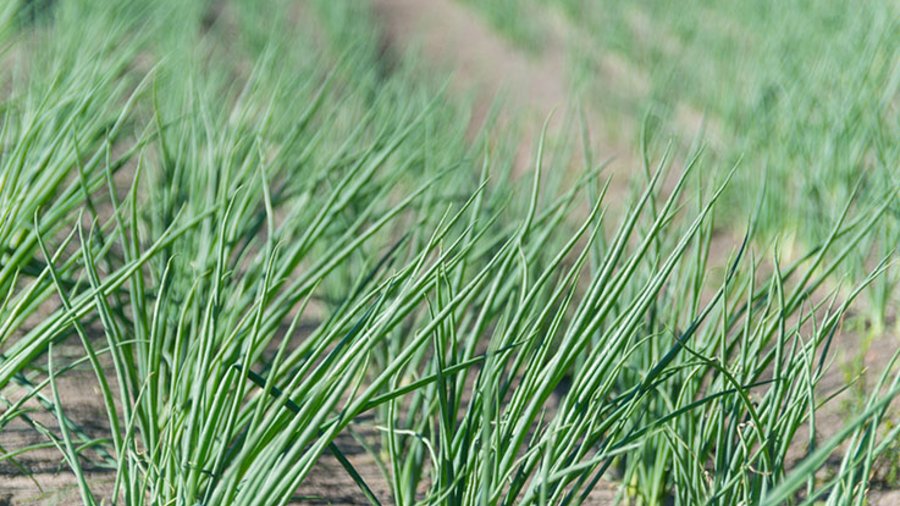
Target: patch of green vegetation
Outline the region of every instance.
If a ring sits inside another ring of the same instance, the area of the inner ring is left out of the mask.
[[[881,480],[883,486],[892,489],[900,488],[900,439],[889,441],[881,459],[876,463],[881,468],[876,470],[877,475]],[[897,429],[897,425],[896,418],[886,420],[884,429],[887,431],[893,431]]]
[[[376,30],[363,3],[344,1],[97,2],[57,2],[42,23],[3,31],[4,58],[0,169],[0,350],[0,435],[24,421],[40,443],[0,449],[0,460],[26,473],[22,457],[39,450],[58,449],[84,504],[287,504],[332,454],[346,482],[374,504],[582,504],[600,479],[617,478],[628,501],[644,504],[784,504],[824,498],[837,504],[864,500],[874,461],[892,450],[898,431],[884,423],[900,390],[900,374],[891,360],[858,412],[830,437],[820,438],[818,392],[840,325],[857,295],[894,269],[893,256],[881,255],[843,291],[828,283],[853,268],[855,255],[881,232],[894,200],[842,195],[836,214],[820,217],[823,230],[790,259],[752,243],[766,219],[761,206],[744,215],[745,238],[723,265],[711,265],[712,221],[738,174],[703,169],[720,161],[694,149],[674,176],[674,148],[662,148],[646,128],[640,186],[615,221],[607,211],[607,182],[585,148],[585,170],[568,186],[542,140],[529,178],[511,178],[512,140],[490,124],[473,140],[467,139],[468,115],[453,99],[417,79],[403,61],[388,70],[378,52]],[[101,438],[90,434],[69,412],[64,380],[77,367],[90,366],[108,426]],[[359,438],[381,470],[386,498],[339,443],[344,436]],[[807,433],[806,455],[797,466],[788,461],[802,427]],[[112,487],[98,487],[89,477],[99,468],[113,476]],[[834,455],[844,460],[825,481],[816,478]]]
[[[825,238],[843,202],[855,196],[863,202],[893,201],[889,215],[855,252],[849,270],[859,280],[873,259],[893,252],[900,240],[900,215],[897,208],[900,124],[897,104],[900,69],[897,65],[897,4],[891,1],[877,1],[858,4],[793,1],[738,2],[679,2],[656,0],[624,3],[548,0],[547,4],[564,12],[574,28],[585,35],[595,55],[618,55],[647,83],[647,94],[632,96],[633,117],[640,117],[649,105],[671,133],[684,143],[693,142],[699,127],[708,139],[711,153],[723,166],[740,165],[721,215],[725,223],[742,223],[759,205],[757,195],[766,190],[757,214],[761,239],[797,241],[807,246]],[[890,309],[898,303],[897,275],[883,276],[868,293],[867,318],[879,331],[888,323]],[[611,85],[582,58],[584,79],[596,84],[594,99],[602,102]]]
[[[534,15],[538,10],[538,4],[533,0],[452,0],[464,3],[476,11],[487,20],[494,29],[515,44],[530,52],[539,53],[546,35],[544,32],[545,28],[541,23],[539,17]]]

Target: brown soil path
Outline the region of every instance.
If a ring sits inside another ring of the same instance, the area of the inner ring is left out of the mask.
[[[452,73],[451,87],[453,91],[467,93],[474,92],[481,119],[495,98],[502,95],[506,98],[511,109],[528,113],[529,119],[538,119],[538,123],[555,108],[566,106],[569,96],[564,48],[557,44],[546,44],[538,57],[530,57],[504,39],[478,15],[465,6],[451,0],[372,0],[376,17],[382,25],[388,46],[393,50],[418,49],[430,64]]]
[[[504,106],[500,120],[501,125],[515,124],[521,129],[517,165],[521,172],[532,166],[535,145],[545,118],[552,117],[548,134],[551,140],[559,135],[577,107],[592,107],[575,99],[569,76],[569,49],[571,41],[560,19],[548,19],[539,50],[528,54],[502,36],[469,6],[454,0],[371,0],[377,21],[381,24],[388,49],[396,52],[417,51],[431,68],[452,75],[449,85],[451,92],[471,96],[475,100],[471,129],[477,130],[498,98]],[[589,124],[592,148],[600,159],[612,158],[616,160],[607,171],[613,178],[613,195],[624,194],[630,172],[638,168],[631,147],[616,143],[608,130],[597,128],[597,124]],[[617,72],[615,62],[605,62],[601,67],[607,70],[600,78],[615,81],[627,77],[628,72]],[[587,118],[597,117],[588,109]],[[583,163],[576,155],[573,164]]]

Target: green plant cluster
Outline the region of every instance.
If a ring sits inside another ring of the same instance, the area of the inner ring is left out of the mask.
[[[21,460],[32,452],[57,449],[84,504],[288,504],[329,454],[361,497],[375,504],[580,504],[601,481],[618,483],[619,500],[641,504],[861,504],[879,457],[896,451],[897,424],[888,423],[900,384],[895,352],[857,413],[836,430],[822,436],[817,415],[828,402],[816,388],[826,374],[848,312],[861,291],[896,273],[893,252],[884,252],[849,286],[835,287],[896,211],[896,192],[874,199],[843,194],[838,212],[822,218],[824,230],[788,261],[754,242],[768,213],[759,196],[741,224],[744,238],[721,265],[711,265],[712,218],[729,194],[741,168],[711,176],[700,148],[676,165],[675,147],[658,146],[647,129],[643,142],[642,184],[622,211],[610,213],[604,167],[586,156],[584,170],[567,185],[541,137],[531,173],[519,180],[510,175],[515,145],[489,122],[474,140],[467,138],[468,112],[401,62],[387,66],[378,50],[378,34],[365,3],[232,0],[218,2],[73,0],[65,2],[13,2],[1,12],[3,59],[0,135],[0,433],[24,422],[42,442],[0,449],[0,464],[29,472]],[[89,368],[105,415],[105,435],[97,438],[67,411],[65,376]],[[358,439],[382,472],[375,482],[341,446],[341,437]]]

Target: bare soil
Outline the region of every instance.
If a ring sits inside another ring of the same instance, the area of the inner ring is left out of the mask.
[[[549,20],[541,45],[535,52],[525,52],[501,35],[473,10],[459,1],[449,0],[372,0],[376,19],[382,25],[387,50],[399,53],[414,51],[432,68],[451,75],[450,90],[459,95],[472,98],[474,105],[470,129],[473,133],[483,126],[486,117],[498,99],[503,105],[499,120],[501,127],[517,126],[519,150],[516,165],[520,174],[532,166],[536,144],[543,124],[549,117],[548,140],[556,140],[562,133],[567,122],[572,123],[578,110],[585,107],[593,149],[603,158],[616,158],[606,173],[612,175],[613,196],[624,193],[630,171],[638,166],[631,147],[614,141],[621,129],[632,129],[633,125],[605,125],[598,121],[590,103],[579,101],[570,84],[568,46],[573,42],[565,30],[560,30],[561,19]],[[609,81],[611,86],[628,88],[637,78],[620,62],[611,58],[604,61],[602,79]],[[576,164],[584,163],[577,154],[571,163]]]

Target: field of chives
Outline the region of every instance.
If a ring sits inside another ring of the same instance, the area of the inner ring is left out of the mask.
[[[0,504],[247,505],[301,504],[568,505],[900,505],[900,264],[900,10],[895,2],[596,0],[7,0],[0,13]]]

